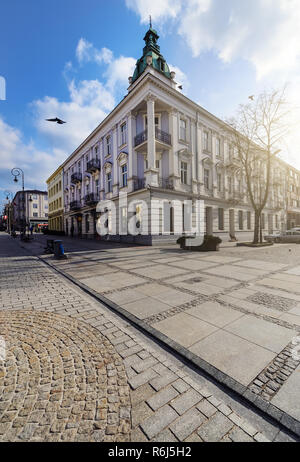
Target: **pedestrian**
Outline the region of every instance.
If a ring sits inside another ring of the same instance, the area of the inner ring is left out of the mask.
[[[30,233],[32,236],[33,232],[33,223],[30,227]]]

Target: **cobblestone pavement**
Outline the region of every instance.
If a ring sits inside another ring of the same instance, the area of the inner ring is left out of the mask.
[[[99,303],[52,270],[35,257],[26,255],[24,250],[16,252],[16,243],[0,234],[2,255],[0,262],[0,332],[6,343],[6,358],[0,362],[0,441],[160,441],[164,442],[181,441],[292,441],[293,438],[233,400],[190,369]]]

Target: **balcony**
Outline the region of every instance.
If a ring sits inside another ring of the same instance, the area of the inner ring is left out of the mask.
[[[173,190],[175,189],[174,186],[173,180],[168,179],[164,179],[160,178],[159,181],[159,187],[163,189]]]
[[[145,187],[145,178],[141,179],[136,179],[134,182],[134,191],[141,190],[141,189],[145,189],[146,185]]]
[[[171,135],[168,133],[161,130],[157,127],[155,127],[155,139],[166,144],[171,145]],[[134,137],[134,147],[138,146],[146,141],[147,141],[148,134],[147,130],[145,130]]]
[[[100,170],[100,159],[90,159],[92,160],[88,161],[86,171],[90,173],[97,172],[95,171]]]
[[[91,194],[87,194],[84,198],[84,201],[85,205],[95,205],[98,201],[97,197],[95,193],[89,193]]]
[[[70,204],[70,210],[79,210],[81,208],[81,204],[80,201],[71,201]]]
[[[76,172],[71,175],[71,183],[77,183],[82,181],[82,174],[80,172]]]

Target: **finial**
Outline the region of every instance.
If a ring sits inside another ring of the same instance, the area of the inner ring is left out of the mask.
[[[149,15],[150,28],[152,28],[152,22],[151,15]]]

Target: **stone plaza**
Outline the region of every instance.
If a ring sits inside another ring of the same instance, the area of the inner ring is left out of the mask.
[[[68,259],[59,261],[42,254],[46,239],[40,235],[31,244],[22,244],[1,233],[1,266],[0,333],[6,344],[6,358],[0,365],[0,437],[2,441],[281,441],[297,440],[299,416],[299,360],[295,359],[293,342],[299,331],[300,309],[300,291],[298,284],[300,248],[296,245],[277,245],[270,249],[238,248],[227,242],[217,254],[188,253],[171,246],[158,247],[124,246],[64,239]],[[250,395],[253,403],[252,408],[246,400]]]

